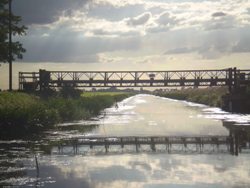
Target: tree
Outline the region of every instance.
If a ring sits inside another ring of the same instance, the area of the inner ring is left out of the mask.
[[[10,56],[9,49],[11,46],[11,60],[20,59],[22,59],[23,55],[22,55],[26,50],[23,48],[21,43],[17,41],[18,42],[11,42],[11,44],[9,47],[9,32],[10,34],[9,24],[10,18],[11,20],[11,34],[15,36],[16,35],[24,35],[27,33],[25,32],[27,28],[24,26],[19,24],[21,20],[21,16],[16,16],[11,13],[10,17],[8,5],[9,1],[10,1],[11,4],[11,0],[4,0],[0,0],[0,62],[9,62],[10,60]]]
[[[22,59],[22,55],[25,51],[25,50],[20,42],[12,42],[12,35],[22,35],[26,34],[25,31],[27,28],[24,26],[19,24],[20,20],[21,22],[21,17],[13,15],[11,10],[12,0],[0,0],[0,62],[9,62],[9,90],[12,91],[12,61],[16,59],[14,58]]]

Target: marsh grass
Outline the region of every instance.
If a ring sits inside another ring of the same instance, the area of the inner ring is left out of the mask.
[[[185,100],[198,103],[204,104],[215,107],[221,107],[222,103],[222,96],[224,96],[227,92],[227,88],[221,87],[210,87],[206,88],[199,88],[193,89],[193,88],[178,90],[174,90],[167,92],[157,93],[156,95],[169,98],[181,100]]]
[[[113,105],[114,103],[123,99],[130,96],[132,94],[124,93],[103,93],[99,94],[97,93],[93,94],[89,93],[87,94],[83,94],[77,98],[64,98],[60,95],[51,97],[45,99],[35,95],[17,92],[0,92],[0,136],[17,135],[22,133],[37,132],[46,129],[55,127],[57,123],[84,119],[88,119],[99,114],[102,110]]]

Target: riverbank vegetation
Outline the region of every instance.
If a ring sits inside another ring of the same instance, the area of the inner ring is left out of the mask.
[[[192,88],[177,90],[172,90],[164,92],[157,92],[156,95],[163,97],[165,97],[180,100],[187,100],[187,101],[199,103],[211,106],[217,107],[221,107],[223,102],[222,100],[222,96],[223,96],[227,93],[228,89],[225,87],[210,87],[208,88]]]
[[[84,119],[88,119],[94,116],[96,116],[104,109],[111,106],[118,101],[119,101],[132,95],[133,94],[127,93],[120,93],[114,94],[106,93],[98,94],[96,91],[96,94],[82,94],[79,96],[69,97],[68,94],[65,98],[61,93],[56,95],[43,97],[39,95],[23,93],[19,92],[0,92],[0,134],[1,138],[12,136],[16,136],[20,134],[38,132],[42,130],[55,127],[57,123]]]

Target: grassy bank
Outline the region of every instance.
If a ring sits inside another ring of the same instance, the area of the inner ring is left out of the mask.
[[[181,100],[185,100],[198,103],[205,104],[210,106],[221,107],[222,103],[222,96],[226,94],[227,92],[227,88],[221,87],[210,87],[208,88],[199,88],[193,89],[193,88],[178,90],[173,90],[166,92],[160,92],[156,93],[156,95],[169,98]]]
[[[94,94],[84,94],[79,97],[75,98],[65,98],[57,96],[49,97],[45,99],[35,95],[17,92],[0,92],[0,134],[1,138],[6,137],[18,135],[22,133],[29,133],[38,132],[42,130],[54,127],[57,123],[76,120],[87,119],[94,116],[98,115],[102,110],[113,105],[114,103],[130,96],[131,94],[126,93],[108,94],[110,93]]]

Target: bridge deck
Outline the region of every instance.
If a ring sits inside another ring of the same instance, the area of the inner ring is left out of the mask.
[[[195,87],[204,86],[234,86],[237,84],[250,84],[250,70],[243,70],[228,68],[230,69],[210,70],[200,70],[156,71],[51,71],[41,70],[38,72],[19,72],[19,90],[38,89],[44,89],[54,87],[64,87],[66,86],[82,88],[85,87],[173,87],[180,86],[178,87],[189,86]]]
[[[73,148],[74,153],[78,153],[78,149],[82,147],[86,147],[94,150],[95,147],[104,147],[106,153],[108,152],[110,147],[112,146],[122,149],[126,146],[134,146],[135,150],[138,152],[142,146],[149,146],[153,152],[157,150],[157,146],[161,145],[165,145],[165,149],[169,152],[173,149],[174,146],[180,146],[184,150],[190,146],[196,147],[196,151],[200,151],[200,152],[204,151],[207,146],[211,146],[210,147],[219,149],[220,146],[224,146],[224,149],[228,152],[232,154],[238,155],[239,147],[239,143],[236,143],[234,137],[224,136],[137,136],[115,137],[117,136],[104,137],[82,137],[64,140],[59,143],[58,148],[59,153],[63,151],[63,148],[69,148],[69,147]]]
[[[226,136],[194,136],[190,137],[186,136],[152,136],[148,137],[138,136],[128,136],[126,137],[86,137],[66,140],[66,143],[75,143],[81,145],[93,145],[91,146],[98,145],[134,145],[138,144],[140,145],[147,144],[145,145],[154,144],[229,144],[230,142],[230,137]]]

